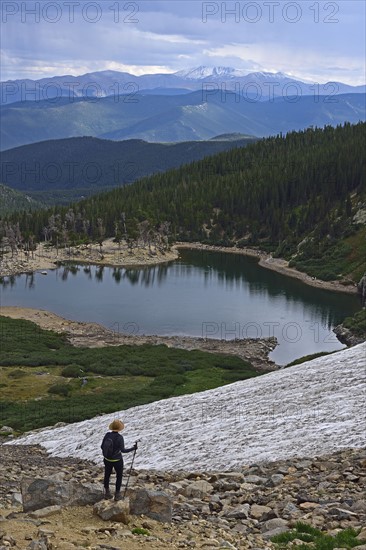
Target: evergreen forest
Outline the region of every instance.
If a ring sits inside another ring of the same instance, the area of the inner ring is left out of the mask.
[[[164,236],[171,241],[199,242],[222,246],[257,247],[289,260],[297,268],[324,280],[349,279],[357,282],[365,270],[365,174],[365,122],[352,125],[348,123],[334,127],[314,128],[263,139],[255,143],[218,154],[163,173],[144,178],[131,185],[100,194],[69,206],[58,206],[43,210],[13,214],[2,220],[0,231],[5,235],[11,228],[24,240],[57,242],[66,245],[96,241],[113,236],[117,241],[123,238],[131,242],[141,233],[141,225],[147,239],[164,228]]]

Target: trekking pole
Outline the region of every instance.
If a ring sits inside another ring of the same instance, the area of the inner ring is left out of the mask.
[[[131,474],[134,461],[137,450],[138,449],[134,449],[133,457],[131,463],[130,469],[128,475],[126,484],[123,496],[123,498],[125,498],[129,482],[130,476]],[[138,439],[135,443],[136,444],[142,440]]]

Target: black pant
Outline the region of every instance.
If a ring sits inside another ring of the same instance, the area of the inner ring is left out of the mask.
[[[104,459],[105,470],[104,477],[104,488],[109,490],[109,482],[111,474],[114,468],[116,474],[116,491],[120,491],[122,482],[123,470],[123,460],[121,459],[115,462],[111,462]]]

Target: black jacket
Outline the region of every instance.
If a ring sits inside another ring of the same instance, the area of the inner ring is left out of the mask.
[[[101,446],[103,450],[103,443],[107,437],[113,439],[113,456],[109,459],[104,458],[107,460],[114,461],[122,459],[122,453],[126,453],[134,451],[135,447],[125,448],[123,436],[116,432],[107,432],[104,437]]]

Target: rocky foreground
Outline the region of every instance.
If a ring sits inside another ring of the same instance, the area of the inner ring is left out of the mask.
[[[113,509],[125,510],[127,504],[104,501],[93,507],[94,502],[101,500],[102,467],[81,459],[51,457],[39,446],[0,446],[1,473],[0,484],[0,549],[29,550],[97,550],[201,548],[208,550],[221,548],[263,550],[277,548],[269,539],[275,534],[289,530],[299,520],[332,534],[349,527],[360,529],[358,550],[366,550],[366,449],[348,449],[324,456],[245,465],[236,471],[194,473],[194,463],[191,472],[134,471],[130,483],[129,500],[140,494],[151,496],[148,504],[141,508],[141,502],[134,502],[135,513],[144,510],[144,516],[113,513]],[[86,503],[73,506],[65,505],[67,489],[72,483],[74,503],[80,502],[80,494]],[[31,492],[36,485],[53,489],[53,501],[46,491]],[[103,510],[111,510],[110,519],[102,519]],[[288,547],[296,547],[294,542]]]

